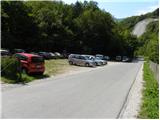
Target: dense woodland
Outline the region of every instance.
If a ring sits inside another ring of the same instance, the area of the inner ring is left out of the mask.
[[[81,2],[77,2],[74,4],[69,5],[62,2],[56,1],[38,1],[40,2],[32,1],[28,2],[16,1],[1,1],[1,10],[2,32],[2,48],[12,49],[16,48],[20,48],[24,49],[28,51],[49,51],[53,52],[56,51],[61,52],[66,51],[69,53],[98,54],[96,53],[107,55],[113,57],[117,55],[126,55],[132,57],[134,56],[135,51],[139,50],[139,47],[142,47],[143,45],[136,37],[130,34],[131,27],[134,21],[130,18],[125,19],[121,22],[117,22],[111,14],[99,8],[97,2],[92,1],[88,2],[87,1]],[[137,21],[134,22],[141,20],[136,17]],[[156,12],[156,15],[153,17],[158,16]]]

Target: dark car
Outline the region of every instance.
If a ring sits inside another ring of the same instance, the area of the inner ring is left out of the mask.
[[[116,56],[115,60],[118,61],[122,61],[122,57],[120,56]]]
[[[38,53],[34,52],[30,52],[30,54],[38,55]]]
[[[0,50],[1,57],[2,56],[7,56],[11,55],[9,51],[10,50]]]
[[[38,52],[38,55],[42,56],[44,59],[51,59],[52,57],[50,53],[48,52]]]
[[[12,52],[13,54],[18,53],[25,53],[25,50],[21,49],[14,49]]]
[[[126,56],[123,56],[122,61],[123,62],[132,62],[132,59]]]

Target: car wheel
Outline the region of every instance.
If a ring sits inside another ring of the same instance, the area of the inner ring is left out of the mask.
[[[73,62],[71,61],[68,62],[70,63],[68,64],[73,65]]]
[[[96,61],[95,63],[96,67],[98,64]]]
[[[86,63],[85,66],[88,67],[89,67],[89,63]]]

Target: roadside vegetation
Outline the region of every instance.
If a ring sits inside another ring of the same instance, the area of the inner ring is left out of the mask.
[[[1,76],[2,81],[8,82],[12,83],[17,82],[19,81],[19,77],[18,70],[19,64],[15,57],[2,57],[1,60],[1,74],[2,78]]]
[[[144,72],[143,76],[144,78],[144,85],[142,102],[141,109],[139,113],[138,118],[147,119],[158,119],[159,117],[159,89],[157,80],[155,79],[153,73],[149,67],[149,63],[145,61],[143,70]]]
[[[135,48],[134,55],[136,56],[140,55],[146,57],[148,57],[148,59],[156,63],[159,63],[159,35],[158,37],[159,31],[159,20],[158,21],[154,21],[148,24],[146,30],[146,31],[143,35],[138,38],[137,39],[136,50]],[[159,17],[159,8],[154,11],[146,14],[144,15],[139,16],[135,16],[129,17],[124,19],[120,22],[119,23],[120,28],[123,29],[124,33],[128,33],[127,32],[131,33],[135,25],[142,20],[149,18],[151,18],[158,19]]]
[[[156,63],[159,63],[159,35],[158,37],[159,31],[159,21],[156,21],[149,23],[147,26],[146,32],[139,38],[139,44],[141,45],[136,52],[136,54],[141,55],[148,57],[148,59]]]

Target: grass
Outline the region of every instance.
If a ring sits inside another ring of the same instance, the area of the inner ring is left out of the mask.
[[[149,63],[145,62],[144,65],[143,71],[144,71],[143,75],[145,83],[144,86],[143,95],[143,99],[142,97],[143,101],[141,107],[141,109],[139,113],[138,118],[149,119],[158,119],[159,117],[159,92],[158,83],[156,79],[154,77],[153,73],[149,67]]]
[[[46,74],[50,76],[60,74],[65,72],[73,66],[69,65],[67,60],[65,59],[52,59],[50,60],[45,61],[46,71],[45,69],[45,74]]]
[[[21,73],[23,74],[21,75],[21,77],[22,75],[21,80],[15,79],[13,79],[9,77],[4,76],[6,77],[2,76],[1,77],[1,81],[3,81],[5,83],[15,84],[18,83],[27,83],[37,79],[40,79],[45,78],[50,76],[45,74],[43,75],[29,75]]]
[[[47,78],[47,77],[55,75],[64,73],[65,72],[71,68],[71,66],[69,65],[67,60],[65,59],[53,59],[49,60],[46,60],[45,63],[45,73],[42,75],[34,75],[30,76],[26,74],[22,74],[22,79],[23,83],[31,82],[32,81],[38,79]],[[6,82],[4,83],[9,83],[13,84],[17,83],[18,80],[12,79],[8,77],[9,78],[5,77],[2,77],[1,75],[1,81]]]

